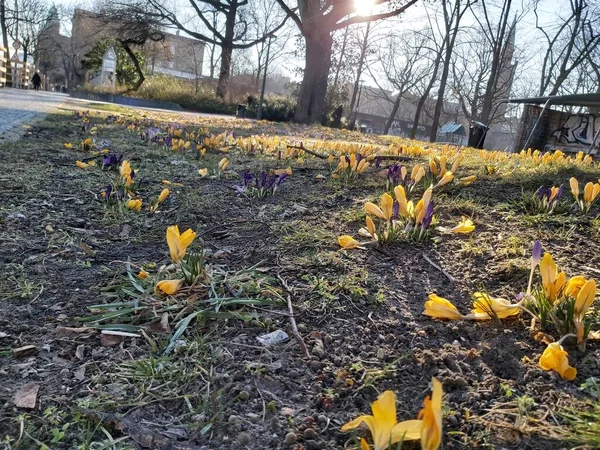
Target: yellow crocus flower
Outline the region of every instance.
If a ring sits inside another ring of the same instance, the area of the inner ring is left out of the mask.
[[[431,200],[433,193],[433,192],[432,188],[429,188],[425,190],[422,197],[423,205],[424,209],[427,209]]]
[[[408,208],[408,203],[404,187],[401,185],[399,185],[394,188],[394,193],[397,200],[399,204],[399,214],[408,219],[409,215]]]
[[[477,180],[477,176],[476,175],[473,175],[469,176],[463,177],[458,180],[461,184],[465,184],[466,185],[471,184]]]
[[[369,163],[366,159],[362,159],[358,164],[356,168],[356,172],[359,173],[363,173],[369,167]]]
[[[502,319],[517,315],[522,311],[518,305],[511,304],[508,300],[501,298],[496,298],[489,296],[487,293],[477,292],[474,294],[473,309],[469,317],[478,320],[487,320],[494,317]]]
[[[543,353],[539,361],[540,368],[547,371],[552,370],[557,372],[564,379],[568,381],[572,381],[575,379],[577,372],[576,368],[569,366],[568,354],[559,343],[550,343]]]
[[[461,156],[463,155],[459,155],[455,160],[452,166],[451,167],[451,171],[452,173],[456,173],[461,162],[463,157]]]
[[[569,297],[576,298],[584,284],[588,281],[582,276],[575,276],[568,280],[564,290],[564,296]]]
[[[126,202],[126,206],[128,209],[133,210],[140,211],[142,206],[142,200],[138,199],[131,199]]]
[[[218,165],[220,171],[222,172],[226,170],[226,169],[229,165],[229,159],[225,157],[221,159]]]
[[[444,233],[455,233],[466,234],[470,233],[474,231],[475,227],[471,219],[467,218],[463,216],[460,222],[454,228],[449,228],[439,227],[438,230]]]
[[[343,235],[338,238],[338,242],[341,247],[345,249],[352,249],[359,248],[361,244],[351,236],[347,235]]]
[[[542,281],[542,286],[546,295],[550,301],[555,302],[561,295],[566,283],[566,274],[563,272],[558,273],[558,269],[550,253],[545,253],[540,263],[540,269]]]
[[[167,228],[166,235],[167,243],[169,247],[171,259],[174,263],[178,263],[182,261],[186,253],[186,251],[196,237],[196,233],[191,229],[186,230],[183,234],[181,234],[177,225],[174,225]]]
[[[595,299],[596,295],[596,283],[594,279],[590,279],[581,287],[577,295],[574,308],[574,316],[582,317],[593,303]]]
[[[130,177],[131,173],[131,169],[132,171],[130,164],[127,160],[124,160],[121,165],[120,170],[120,175],[125,178]]]
[[[437,176],[438,172],[438,168],[436,163],[434,159],[430,159],[429,162],[429,168],[431,173],[435,176]]]
[[[421,438],[422,420],[413,420],[397,423],[396,412],[396,397],[393,391],[384,391],[379,397],[371,406],[373,415],[363,415],[347,423],[341,427],[341,431],[345,432],[358,427],[364,422],[371,432],[375,450],[387,450],[391,445],[401,441],[416,440]]]
[[[73,148],[73,144],[71,143],[64,143],[64,148],[68,149],[72,149]]]
[[[164,280],[157,283],[155,289],[155,293],[161,292],[167,295],[174,295],[181,287],[183,285],[184,279],[178,280]]]
[[[579,184],[576,178],[575,177],[571,177],[569,181],[570,186],[571,190],[572,193],[576,200],[577,199],[578,199],[580,191],[579,190]]]
[[[170,192],[168,188],[167,190],[166,188],[162,190],[157,200],[157,204],[159,204],[163,202],[168,196]]]
[[[418,416],[422,422],[420,434],[422,450],[436,450],[440,447],[442,440],[442,402],[443,392],[442,383],[433,377],[432,382],[432,392],[431,397],[425,398],[423,407]]]
[[[453,181],[454,177],[453,173],[451,171],[447,171],[444,175],[439,181],[435,187],[441,187]]]
[[[79,160],[77,160],[75,164],[76,166],[80,168],[85,169],[91,166],[88,164]]]
[[[450,301],[434,294],[429,294],[428,301],[425,302],[424,307],[425,308],[423,314],[434,318],[445,319],[462,319],[464,317]]]
[[[149,275],[149,273],[142,269],[142,270],[139,271],[138,276],[141,279],[147,279]]]
[[[369,233],[372,237],[376,238],[376,228],[374,223],[372,219],[368,216],[366,218],[366,223],[367,229]]]
[[[600,184],[596,183],[589,182],[585,185],[583,198],[585,203],[593,203],[600,193]]]
[[[202,168],[198,170],[198,172],[202,177],[206,177],[208,173],[208,169],[206,168]]]
[[[384,193],[381,198],[380,201],[381,209],[383,212],[385,220],[389,222],[391,221],[393,214],[393,206],[394,202],[392,197],[388,193]]]
[[[411,181],[413,184],[417,184],[425,175],[425,169],[420,165],[415,165],[413,168],[411,175]]]

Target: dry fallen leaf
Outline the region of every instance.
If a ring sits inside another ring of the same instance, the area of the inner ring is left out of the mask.
[[[37,397],[40,387],[38,383],[33,382],[29,382],[20,388],[17,392],[14,399],[14,405],[19,408],[34,409],[37,401]]]

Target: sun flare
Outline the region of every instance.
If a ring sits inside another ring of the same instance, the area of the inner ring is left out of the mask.
[[[362,16],[366,16],[371,15],[372,11],[376,4],[376,0],[354,0],[355,8],[357,13]]]

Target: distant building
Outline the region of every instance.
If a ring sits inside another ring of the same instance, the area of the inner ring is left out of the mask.
[[[50,85],[60,85],[72,88],[86,82],[94,82],[98,80],[97,74],[84,70],[83,63],[87,55],[100,41],[117,37],[114,29],[107,25],[102,15],[81,9],[75,9],[72,19],[71,38],[60,34],[60,20],[56,8],[52,6],[45,23],[40,32],[37,65],[45,76]],[[194,80],[201,77],[204,54],[204,43],[192,38],[163,32],[164,39],[157,42],[148,41],[141,50],[145,55],[148,73],[162,73],[181,78]]]

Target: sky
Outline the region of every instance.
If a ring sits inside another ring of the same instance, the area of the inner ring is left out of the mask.
[[[535,27],[535,16],[530,12],[519,24],[517,28],[517,47],[522,47],[527,48],[538,44],[539,40]],[[400,21],[402,25],[406,29],[421,29],[427,26],[427,22],[424,3],[420,2],[411,7],[401,16]],[[540,19],[542,23],[551,23],[561,10],[561,5],[567,5],[569,0],[537,0],[539,4],[538,10],[540,15]],[[298,78],[298,68],[303,65],[302,59],[292,58],[286,57],[286,64],[279,64],[281,74],[296,79]],[[79,0],[54,0],[55,5],[73,6],[85,8],[86,3],[91,4],[92,0],[83,1]],[[513,10],[518,11],[523,9],[522,4],[534,1],[536,0],[513,0]],[[475,19],[471,17],[464,21],[466,25],[475,24]],[[289,44],[293,46],[295,41],[292,39]],[[529,60],[529,64],[536,65],[533,61]],[[429,5],[437,3],[437,1],[432,2],[428,2]],[[366,84],[375,84],[368,81],[367,79]],[[369,0],[364,1],[368,3]]]

